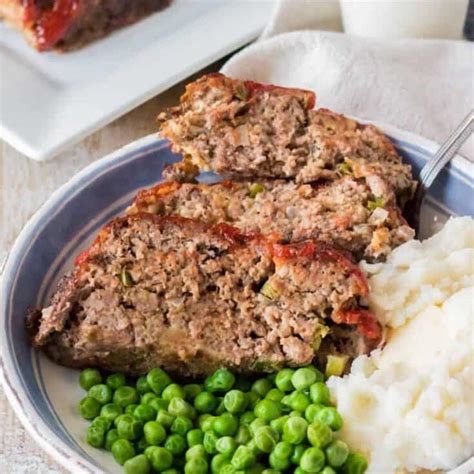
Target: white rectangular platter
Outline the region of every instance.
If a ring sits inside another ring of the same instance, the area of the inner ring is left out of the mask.
[[[20,33],[0,23],[0,137],[31,158],[40,161],[49,159],[94,131],[200,69],[256,38],[269,18],[273,2],[266,0],[173,0],[168,8],[77,51],[62,54],[54,52],[40,53],[28,47]]]

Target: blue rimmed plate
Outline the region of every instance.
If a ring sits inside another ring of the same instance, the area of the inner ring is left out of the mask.
[[[3,275],[0,290],[0,346],[2,358],[1,365],[5,392],[21,421],[39,444],[53,457],[70,471],[87,473],[119,470],[109,453],[92,448],[86,444],[84,439],[87,423],[77,415],[77,403],[83,395],[77,383],[78,372],[55,365],[28,346],[25,335],[24,319],[28,306],[42,305],[46,302],[60,276],[71,267],[73,258],[91,241],[97,230],[113,217],[123,211],[140,188],[149,186],[159,181],[165,164],[177,161],[180,157],[171,153],[167,143],[152,137],[146,137],[89,166],[54,193],[29,222],[21,233],[10,253]],[[428,236],[451,215],[474,215],[474,190],[473,165],[461,157],[456,157],[435,183],[423,207],[422,234]],[[381,127],[391,137],[400,152],[413,166],[416,174],[437,148],[435,143],[381,123]],[[202,179],[213,179],[206,174]]]

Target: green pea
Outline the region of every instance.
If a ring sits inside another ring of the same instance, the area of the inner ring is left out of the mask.
[[[150,421],[145,424],[143,428],[144,436],[146,440],[150,445],[155,446],[160,445],[166,438],[166,431],[163,425],[157,421]]]
[[[204,432],[203,444],[205,451],[209,454],[213,454],[217,453],[216,447],[216,443],[218,439],[218,438],[214,432],[210,431],[209,431],[205,433]]]
[[[258,463],[253,466],[252,467],[245,470],[245,474],[262,474],[266,467],[259,463]]]
[[[156,397],[156,395],[155,394],[155,398],[150,400],[148,403],[152,408],[154,408],[157,413],[158,413],[163,410],[167,411],[169,403],[169,402],[162,399],[163,398]]]
[[[106,430],[102,426],[98,425],[94,426],[95,425],[90,425],[87,430],[86,439],[87,443],[92,446],[96,448],[100,448],[104,446]]]
[[[267,379],[266,378],[262,378],[257,380],[252,384],[251,389],[253,392],[257,393],[258,397],[264,398],[267,394],[273,387],[271,382]]]
[[[133,415],[136,419],[144,423],[151,421],[156,419],[157,414],[155,409],[149,405],[142,404],[137,406],[134,410]]]
[[[330,466],[335,467],[339,467],[343,465],[346,461],[349,454],[349,450],[347,444],[339,440],[337,440],[332,442],[326,447],[325,451],[327,462]]]
[[[256,445],[259,450],[265,453],[269,453],[273,450],[277,443],[279,439],[279,435],[276,430],[269,426],[262,426],[256,430],[254,436],[254,440]]]
[[[89,396],[86,396],[80,401],[79,408],[80,413],[83,418],[87,420],[91,420],[99,415],[101,409],[101,405],[96,399]]]
[[[246,444],[252,437],[249,430],[247,426],[239,426],[239,427],[235,436],[235,441],[236,439],[237,444]]]
[[[310,423],[312,423],[316,418],[317,413],[323,408],[324,408],[324,405],[316,404],[309,404],[305,411],[305,416],[306,420]]]
[[[170,451],[173,456],[177,456],[185,452],[187,447],[186,439],[182,436],[178,434],[172,434],[167,438],[165,442],[164,447]]]
[[[324,466],[325,462],[325,457],[323,452],[319,448],[315,447],[311,447],[306,449],[301,458],[300,467],[304,470],[311,473],[319,472]]]
[[[177,416],[173,422],[170,429],[171,432],[177,434],[184,436],[193,428],[193,425],[192,420],[184,416]]]
[[[319,411],[316,415],[316,419],[329,426],[333,431],[337,431],[341,429],[343,425],[343,419],[339,412],[335,408],[331,407],[325,407]]]
[[[110,375],[106,378],[106,382],[108,386],[109,386],[114,390],[126,385],[126,379],[124,374],[120,373],[115,373]]]
[[[103,406],[102,407],[100,411],[100,416],[104,417],[112,422],[120,415],[124,412],[123,411],[121,407],[116,404],[112,403],[110,403]]]
[[[368,463],[366,459],[362,454],[358,453],[351,453],[348,457],[345,463],[344,463],[342,472],[345,474],[362,474],[366,471],[368,467]]]
[[[280,402],[284,396],[284,393],[280,390],[276,388],[274,388],[267,392],[267,393],[264,398],[275,401]]]
[[[133,458],[136,453],[134,448],[130,441],[123,439],[118,439],[112,444],[111,451],[115,460],[121,465],[123,465],[129,459]]]
[[[219,474],[222,467],[230,462],[228,458],[222,454],[219,453],[214,456],[213,457],[211,461],[211,472],[214,474]]]
[[[211,393],[203,391],[196,396],[194,400],[194,406],[196,410],[200,413],[210,413],[218,406],[218,401],[216,397]]]
[[[258,429],[259,428],[267,425],[267,423],[264,419],[260,418],[256,418],[255,420],[250,423],[249,428],[250,431],[253,436],[255,436],[255,434]]]
[[[254,452],[257,456],[261,454],[261,452],[257,445],[256,446],[255,439],[251,439],[246,445],[248,447]]]
[[[320,474],[337,474],[335,470],[331,467],[330,466],[326,466],[321,472],[320,470]]]
[[[303,418],[298,416],[291,417],[286,421],[286,422],[283,428],[283,432],[282,439],[293,445],[297,445],[303,442],[306,437],[306,433],[308,425],[307,421]]]
[[[143,453],[150,445],[144,436],[142,436],[135,444],[135,446],[137,453]]]
[[[160,395],[166,386],[170,384],[172,381],[168,374],[160,368],[155,368],[148,372],[147,376],[147,381],[152,390],[155,394]]]
[[[165,410],[160,410],[157,415],[156,420],[158,422],[167,428],[171,427],[176,417],[172,415]]]
[[[114,442],[120,438],[116,429],[111,429],[106,433],[105,440],[105,444],[104,446],[106,450],[111,451],[112,446]]]
[[[228,370],[224,368],[216,370],[210,377],[208,377],[205,381],[204,385],[206,390],[213,393],[216,392],[226,392],[231,389],[235,382],[235,376]]]
[[[82,388],[87,391],[93,386],[102,382],[102,377],[99,371],[95,369],[89,368],[85,368],[87,369],[82,370],[79,377],[79,383]]]
[[[307,438],[311,445],[318,448],[322,448],[329,444],[332,440],[333,435],[331,429],[325,424],[317,420],[316,420],[308,426],[307,433]]]
[[[206,474],[208,471],[208,464],[205,458],[194,458],[187,462],[186,462],[184,470],[185,474]]]
[[[270,424],[271,427],[280,434],[284,433],[283,432],[283,428],[286,422],[289,418],[289,415],[284,415],[280,417],[271,421]]]
[[[330,392],[327,386],[322,382],[318,382],[311,385],[310,390],[310,397],[313,403],[317,404],[328,405],[330,402]]]
[[[146,376],[142,376],[137,379],[136,385],[136,389],[139,394],[143,394],[150,393],[151,395],[151,388],[148,383]]]
[[[263,419],[268,422],[274,419],[279,418],[282,414],[282,408],[280,403],[267,399],[259,401],[255,407],[254,412],[257,417]]]
[[[198,384],[188,384],[183,386],[183,388],[186,395],[185,399],[191,400],[195,400],[196,396],[203,391],[203,389],[202,385]]]
[[[261,399],[256,392],[251,391],[247,393],[248,403],[248,407],[252,409],[254,409],[256,405]]]
[[[143,393],[140,398],[140,403],[143,404],[150,404],[152,400],[154,400],[158,398],[154,393],[150,392],[145,392],[147,393]],[[139,392],[140,392],[138,389],[136,390]]]
[[[204,414],[199,417],[198,422],[199,427],[200,427],[203,432],[208,431],[213,429],[213,424],[214,420],[216,417],[210,414]]]
[[[251,422],[256,419],[256,417],[253,411],[245,411],[240,417],[240,425],[242,426],[246,426],[250,425]]]
[[[293,392],[293,393],[290,397],[290,406],[292,409],[301,412],[302,414],[311,403],[311,401],[309,397],[305,394],[301,392]]]
[[[223,404],[224,402],[225,409],[229,412],[234,414],[242,412],[246,409],[248,403],[248,399],[245,393],[239,390],[233,389],[225,394]]]
[[[187,450],[185,456],[186,461],[188,461],[194,458],[206,458],[206,452],[203,445],[195,445]]]
[[[117,430],[119,437],[124,439],[131,440],[136,440],[140,438],[143,433],[143,423],[134,419],[132,416],[125,415],[117,422]]]
[[[293,452],[290,459],[293,464],[298,465],[299,465],[302,456],[304,452],[308,447],[308,446],[302,444],[298,444],[300,445],[294,446]]]
[[[215,433],[222,436],[231,436],[235,434],[238,428],[238,421],[232,414],[228,413],[224,413],[213,420],[212,426]]]
[[[290,459],[288,458],[282,458],[275,456],[274,452],[270,453],[269,458],[268,458],[270,466],[274,469],[278,471],[282,471],[282,472],[289,468],[290,464]]]
[[[294,474],[308,474],[307,471],[303,470],[299,465],[298,468],[297,466],[294,472]]]
[[[98,426],[103,427],[104,431],[108,431],[112,425],[112,421],[102,416],[98,416],[92,421],[91,426]]]
[[[127,414],[133,416],[133,414],[135,410],[139,405],[137,404],[129,404],[131,405],[127,405],[124,410],[124,414]]]
[[[127,460],[124,464],[124,470],[125,474],[149,474],[151,471],[151,467],[150,463],[148,459],[143,453],[139,455],[134,457]]]
[[[177,416],[181,416],[193,419],[196,417],[196,412],[195,408],[183,399],[181,398],[172,398],[169,403],[168,408],[168,412],[172,415]]]
[[[317,379],[316,373],[309,368],[305,367],[296,370],[293,374],[291,380],[292,384],[296,390],[303,390],[308,389],[311,385],[315,383]]]
[[[291,381],[293,375],[295,371],[289,368],[286,368],[279,371],[276,376],[275,380],[275,384],[277,388],[283,392],[289,392],[295,389]]]
[[[252,467],[256,462],[256,458],[255,454],[251,449],[246,446],[239,446],[234,453],[231,460],[231,464],[237,469],[246,469]]]
[[[268,468],[270,469],[267,469],[263,470],[261,474],[281,474],[280,471],[278,471],[274,469]]]
[[[146,449],[145,453],[150,462],[153,469],[157,471],[162,471],[168,469],[172,466],[173,462],[173,457],[169,450],[163,447],[153,446]]]
[[[171,383],[171,384],[164,388],[163,393],[162,391],[161,397],[165,400],[170,401],[174,398],[179,398],[185,400],[183,399],[187,396],[183,388],[179,385],[175,383]]]
[[[277,458],[285,459],[289,459],[291,456],[293,452],[293,446],[289,443],[285,441],[280,441],[280,442],[276,444],[272,452]]]
[[[123,408],[124,408],[128,405],[132,404],[136,404],[139,402],[139,398],[138,393],[135,388],[128,386],[122,386],[117,388],[113,396],[113,402]]]
[[[173,469],[169,469],[162,471],[161,470],[161,474],[180,474],[180,473],[177,469],[171,468]]]
[[[189,447],[200,444],[203,444],[204,436],[204,432],[200,429],[193,429],[189,431],[188,431],[186,435],[187,443]]]
[[[94,399],[102,405],[104,405],[111,401],[113,392],[111,388],[107,385],[100,383],[90,386],[88,393],[88,397]],[[90,382],[90,380],[87,381]]]
[[[216,443],[216,450],[227,458],[230,459],[237,448],[237,444],[236,442],[232,437],[228,436],[224,436],[220,438],[219,438]]]
[[[219,474],[240,474],[244,473],[244,471],[236,469],[230,462],[229,463],[223,466],[220,471]]]

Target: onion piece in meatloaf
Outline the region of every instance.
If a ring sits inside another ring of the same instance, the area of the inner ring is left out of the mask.
[[[0,19],[4,19],[23,33],[30,45],[39,51],[54,49],[64,51],[76,49],[121,27],[131,24],[156,11],[168,5],[171,0],[0,0]]]
[[[210,227],[200,222],[175,216],[159,217],[144,213],[115,219],[101,231],[90,249],[78,257],[74,271],[63,279],[48,308],[31,312],[28,323],[33,345],[61,364],[74,367],[96,366],[108,370],[141,374],[156,366],[184,375],[197,376],[208,374],[218,367],[226,366],[239,372],[270,371],[286,365],[293,366],[308,364],[318,355],[322,359],[329,352],[353,356],[377,346],[381,339],[381,328],[373,315],[359,306],[359,298],[368,295],[367,282],[357,266],[344,254],[326,245],[311,241],[288,245],[279,244],[257,234],[243,234],[225,223]]]
[[[363,124],[325,109],[313,109],[316,95],[309,91],[265,85],[249,81],[234,80],[221,74],[209,74],[188,85],[179,105],[160,114],[158,120],[161,133],[171,140],[173,150],[181,153],[193,166],[183,163],[167,169],[168,179],[184,176],[189,179],[189,173],[183,173],[183,169],[192,170],[197,168],[237,179],[253,178],[293,178],[300,184],[323,179],[337,179],[349,168],[358,177],[376,174],[382,175],[390,183],[401,203],[411,197],[415,188],[410,165],[404,164],[389,139],[376,126]]]
[[[365,259],[371,261],[383,260],[392,249],[413,238],[414,232],[407,224],[396,204],[394,194],[382,179],[374,175],[364,180],[348,176],[322,184],[299,184],[283,180],[265,180],[250,182],[235,182],[229,181],[213,184],[180,183],[176,181],[161,183],[152,188],[140,191],[127,212],[131,214],[141,212],[147,212],[159,215],[179,215],[183,217],[198,219],[210,224],[226,222],[246,232],[257,232],[278,236],[281,241],[299,241],[307,239],[316,239],[327,244],[350,251],[357,260]]]

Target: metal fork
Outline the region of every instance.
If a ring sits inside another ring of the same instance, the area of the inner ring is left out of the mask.
[[[436,153],[425,165],[420,172],[418,188],[413,199],[407,206],[406,218],[409,223],[415,230],[417,235],[419,234],[420,226],[421,205],[427,191],[446,164],[453,158],[464,143],[474,131],[474,110],[472,110],[442,144]]]

